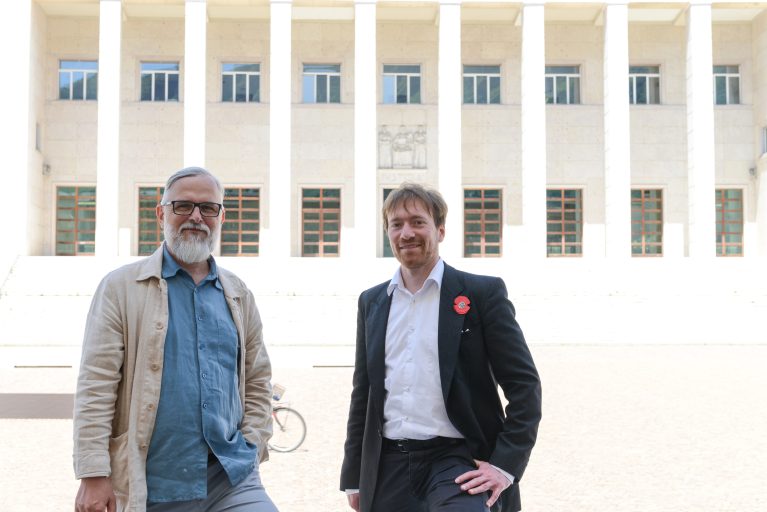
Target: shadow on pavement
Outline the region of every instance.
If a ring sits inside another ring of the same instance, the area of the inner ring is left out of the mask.
[[[5,419],[71,419],[73,411],[73,394],[0,393],[0,418]]]

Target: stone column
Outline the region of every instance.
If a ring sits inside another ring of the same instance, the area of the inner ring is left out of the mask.
[[[30,152],[34,150],[34,121],[29,118],[30,105],[31,71],[30,65],[32,10],[32,2],[28,0],[3,3],[3,14],[0,18],[0,43],[4,49],[3,54],[4,63],[8,70],[13,70],[12,76],[8,76],[3,82],[0,97],[0,106],[3,113],[0,122],[0,137],[2,148],[5,184],[7,192],[5,200],[9,202],[7,210],[13,212],[13,221],[5,223],[6,235],[0,255],[0,279],[4,279],[17,255],[26,255],[30,252],[28,232],[29,208],[34,203],[29,196],[29,173],[42,173],[42,168],[30,168]]]
[[[375,257],[378,237],[380,233],[377,221],[377,150],[376,51],[376,0],[356,0],[355,5],[355,58],[354,95],[355,99],[354,122],[354,227],[351,236],[342,237],[342,256],[348,255],[362,259]]]
[[[291,256],[291,214],[293,210],[291,188],[291,89],[292,79],[291,75],[292,11],[292,4],[290,0],[271,0],[270,7],[269,114],[270,118],[269,163],[269,182],[267,195],[268,215],[267,222],[262,222],[261,253],[265,257],[286,258]]]
[[[96,218],[95,249],[97,256],[114,256],[118,255],[119,239],[119,212],[120,196],[119,192],[120,160],[119,145],[120,137],[121,87],[120,82],[122,9],[120,0],[101,0],[99,19],[98,103],[97,149]]]
[[[688,256],[698,258],[715,257],[715,170],[712,43],[712,25],[711,2],[707,0],[693,0],[688,8],[687,25],[687,78],[686,82],[687,98],[688,191]]]
[[[447,233],[440,252],[448,260],[463,257],[463,206],[461,132],[462,128],[461,117],[462,104],[461,83],[461,9],[460,0],[440,0],[439,21],[438,94],[438,187],[448,204]]]
[[[763,258],[767,258],[767,160],[760,160],[757,170],[756,197],[756,235],[755,239],[757,247],[755,250],[745,247],[745,253],[749,255],[754,255]]]
[[[605,255],[610,258],[626,258],[631,256],[631,203],[630,199],[631,177],[629,99],[626,91],[628,82],[628,15],[627,4],[610,3],[605,6],[604,45],[604,115],[605,157],[604,161],[605,205]]]
[[[207,7],[206,0],[185,0],[185,48],[183,81],[184,85],[184,166],[205,166],[206,127],[206,59]]]
[[[545,40],[544,7],[542,2],[523,3],[522,12],[521,98],[521,154],[522,176],[522,240],[513,241],[516,253],[528,258],[540,259],[546,257],[546,178],[547,172],[546,145],[546,110],[544,84],[545,64]]]

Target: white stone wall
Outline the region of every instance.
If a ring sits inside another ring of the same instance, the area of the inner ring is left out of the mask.
[[[354,109],[354,24],[350,22],[328,22],[302,21],[293,23],[292,90],[293,105],[292,120],[292,188],[291,200],[293,216],[292,223],[291,252],[293,256],[301,256],[301,188],[341,188],[341,213],[342,223],[341,244],[345,243],[343,230],[352,226],[354,207]],[[302,86],[303,66],[305,64],[341,64],[341,104],[302,104]]]
[[[44,32],[46,39],[46,52],[40,62],[45,65],[44,79],[41,84],[45,97],[45,115],[43,156],[50,168],[50,174],[45,180],[45,206],[43,217],[45,227],[41,255],[55,255],[56,187],[61,186],[92,186],[96,184],[96,164],[97,102],[86,100],[59,100],[58,78],[59,60],[98,60],[98,17],[45,17]]]
[[[752,24],[716,24],[713,29],[713,64],[738,64],[740,69],[740,105],[715,106],[716,181],[717,187],[742,189],[744,201],[744,221],[753,223],[756,213],[756,206],[753,200],[755,190],[754,183],[749,173],[749,169],[755,166],[754,154],[756,153],[753,134],[754,118],[754,76],[752,54]],[[746,252],[757,246],[755,234],[748,228],[743,239]]]
[[[265,192],[263,186],[268,182],[269,155],[269,23],[265,21],[214,21],[208,22],[207,69],[207,132],[206,165],[227,184],[257,186],[262,187],[262,199]],[[259,63],[261,67],[260,88],[260,103],[222,103],[221,68],[223,63]],[[262,203],[262,216],[267,212]]]
[[[462,162],[464,187],[498,188],[502,190],[502,213],[505,225],[520,225],[522,217],[521,175],[520,84],[521,28],[511,23],[481,23],[475,22],[462,24],[462,65],[501,65],[501,105],[464,105],[462,109]]]
[[[168,176],[183,165],[183,104],[184,78],[184,19],[153,19],[129,18],[123,25],[121,78],[122,86],[121,99],[122,103],[120,131],[120,205],[119,220],[120,228],[129,228],[131,232],[131,245],[134,255],[137,250],[138,187],[163,185]],[[140,102],[140,65],[142,61],[176,61],[180,63],[179,102]]]

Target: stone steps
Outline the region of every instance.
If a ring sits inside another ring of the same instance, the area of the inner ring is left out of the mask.
[[[699,343],[750,344],[767,343],[762,323],[767,316],[767,272],[760,261],[743,259],[700,262],[684,259],[629,260],[620,264],[582,259],[551,259],[540,262],[509,260],[459,260],[455,266],[474,272],[503,276],[517,310],[518,319],[530,343],[576,344],[678,344]],[[290,258],[279,262],[265,259],[219,258],[219,264],[237,273],[253,289],[264,323],[264,336],[271,351],[290,357],[304,356],[318,364],[350,364],[354,345],[357,298],[363,289],[390,278],[397,265],[393,259],[377,259],[358,263],[348,260]],[[92,293],[106,272],[135,259],[23,257],[16,260],[0,291],[0,365],[76,365],[84,326]]]

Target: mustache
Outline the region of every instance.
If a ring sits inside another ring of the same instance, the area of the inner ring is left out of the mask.
[[[203,231],[208,235],[210,235],[210,229],[206,224],[202,223],[197,223],[192,221],[188,221],[184,223],[179,227],[179,233],[186,229],[193,229]]]

